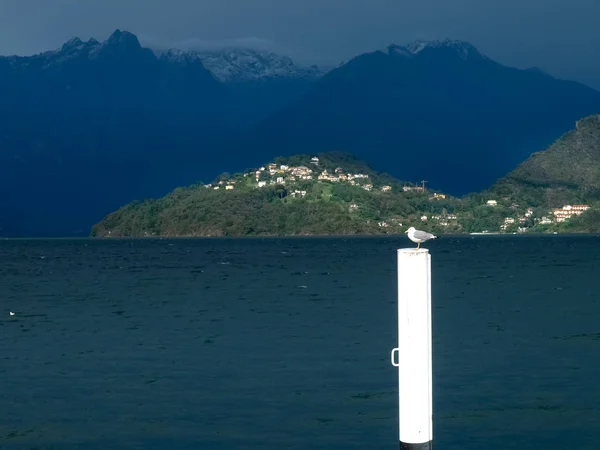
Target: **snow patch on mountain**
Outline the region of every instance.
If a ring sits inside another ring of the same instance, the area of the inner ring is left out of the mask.
[[[277,79],[314,79],[324,74],[323,70],[314,65],[308,67],[296,65],[291,58],[266,51],[234,48],[217,51],[203,52],[190,52],[200,59],[207,70],[211,72],[216,79],[222,82],[238,82]]]
[[[430,41],[418,40],[402,46],[394,44],[388,46],[388,54],[409,57],[417,56],[423,54],[428,51],[449,51],[462,60],[476,60],[488,59],[486,56],[482,55],[476,47],[469,43],[464,41],[447,39],[445,40],[434,40]]]

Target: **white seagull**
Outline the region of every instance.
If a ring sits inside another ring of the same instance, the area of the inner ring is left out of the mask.
[[[15,313],[11,311],[9,313],[12,317],[13,315],[14,317]]]
[[[404,232],[407,233],[410,240],[418,244],[416,249],[420,249],[420,243],[425,242],[432,239],[437,239],[437,236],[427,232],[416,230],[413,226]]]

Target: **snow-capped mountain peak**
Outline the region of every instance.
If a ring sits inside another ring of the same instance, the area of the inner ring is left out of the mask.
[[[201,60],[206,69],[210,71],[216,79],[222,82],[234,82],[255,81],[268,79],[283,78],[310,79],[319,77],[322,73],[321,69],[315,66],[306,67],[295,64],[291,58],[279,55],[271,52],[239,48],[228,48],[217,51],[208,51],[188,52]],[[186,52],[181,52],[178,57],[182,57]]]
[[[463,60],[484,59],[489,59],[481,54],[476,47],[469,43],[464,41],[447,39],[445,40],[433,40],[431,41],[417,40],[403,46],[393,44],[388,47],[388,53],[391,55],[397,55],[409,57],[420,55],[430,51],[443,51],[450,52]]]

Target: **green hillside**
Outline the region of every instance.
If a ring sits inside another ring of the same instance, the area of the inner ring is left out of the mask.
[[[195,236],[377,234],[398,233],[406,229],[408,223],[418,224],[423,214],[445,216],[451,215],[459,203],[457,199],[425,193],[388,175],[375,172],[365,163],[346,153],[330,152],[313,155],[299,155],[277,158],[270,164],[235,174],[223,174],[211,183],[201,183],[185,188],[179,188],[163,198],[131,203],[110,214],[92,229],[92,236]],[[419,226],[437,232],[460,231],[457,220],[447,220],[448,224],[426,223]]]
[[[577,122],[576,129],[565,134],[546,150],[534,154],[505,177],[500,179],[489,191],[501,197],[508,197],[513,201],[524,202],[532,206],[559,207],[565,204],[594,202],[600,200],[600,115],[592,115]]]
[[[376,172],[364,162],[347,153],[337,152],[279,157],[267,165],[235,174],[224,173],[211,183],[200,183],[187,188],[179,188],[163,198],[131,203],[110,214],[92,229],[92,236],[201,236],[377,234],[400,233],[410,226],[440,234],[482,232],[600,232],[600,116],[594,115],[578,121],[574,130],[564,135],[546,150],[534,154],[486,191],[458,199],[398,180],[389,175]]]

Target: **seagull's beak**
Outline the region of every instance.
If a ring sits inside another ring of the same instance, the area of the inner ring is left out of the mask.
[[[408,230],[407,230],[403,233],[408,233]]]

